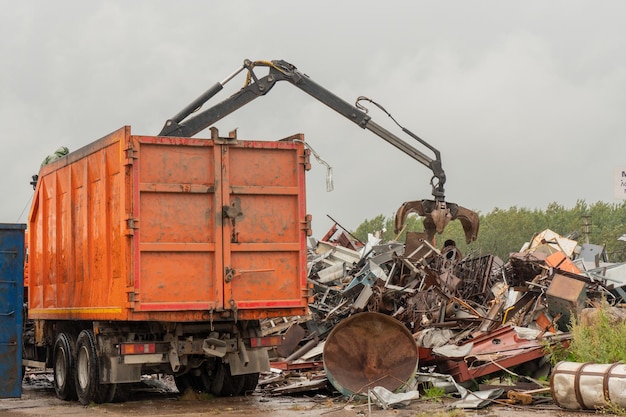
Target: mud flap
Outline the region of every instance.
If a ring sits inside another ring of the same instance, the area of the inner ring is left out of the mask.
[[[106,384],[121,383],[132,383],[141,381],[141,364],[125,364],[121,362],[121,358],[117,356],[105,356],[100,359],[100,372],[101,382]]]
[[[248,348],[243,352],[231,352],[226,354],[226,361],[230,364],[231,375],[241,375],[255,373],[265,372],[269,371],[269,356],[266,348]],[[247,356],[247,363],[246,365],[245,356]]]

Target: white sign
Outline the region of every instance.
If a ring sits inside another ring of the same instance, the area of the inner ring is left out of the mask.
[[[614,182],[614,197],[620,199],[626,199],[626,167],[621,168],[617,168],[615,171]]]

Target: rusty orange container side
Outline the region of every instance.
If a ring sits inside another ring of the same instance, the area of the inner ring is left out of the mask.
[[[26,229],[25,234],[25,238],[24,242],[25,246],[24,251],[25,255],[24,270],[24,287],[28,289],[29,283],[28,264],[27,260],[28,248],[28,232]]]
[[[41,169],[29,218],[29,317],[53,319],[126,319],[128,315],[126,289],[130,277],[128,271],[129,240],[125,238],[128,201],[124,201],[124,183],[126,175],[124,146],[130,133],[130,128],[125,127]]]
[[[182,138],[131,136],[129,127],[125,127],[41,169],[29,219],[29,316],[36,319],[137,320],[192,321],[223,317],[253,319],[306,313],[307,308],[304,150],[301,143],[288,142],[229,141]]]
[[[223,165],[226,169],[223,176],[224,185],[224,205],[239,208],[241,215],[228,221],[224,229],[229,238],[225,240],[225,266],[236,272],[225,287],[226,299],[229,303],[235,303],[239,309],[271,308],[278,306],[300,307],[302,295],[302,283],[295,283],[286,277],[302,277],[301,271],[307,267],[300,261],[307,258],[302,256],[303,233],[302,226],[298,221],[303,219],[303,170],[298,158],[301,154],[283,146],[282,142],[250,142],[241,147],[229,147],[222,153]]]
[[[222,208],[219,190],[219,166],[216,162],[219,152],[213,141],[175,138],[133,137],[134,146],[139,156],[133,167],[134,215],[138,222],[134,241],[135,289],[132,295],[134,311],[138,313],[177,311],[209,311],[223,308],[222,286],[223,268],[221,257],[222,234],[220,229]]]

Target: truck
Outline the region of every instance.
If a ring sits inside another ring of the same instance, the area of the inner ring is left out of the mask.
[[[23,336],[23,365],[53,368],[56,397],[88,404],[124,399],[130,385],[147,373],[172,374],[180,392],[190,388],[220,395],[238,395],[256,387],[260,373],[269,370],[268,349],[281,343],[281,336],[264,336],[260,325],[263,319],[307,314],[311,291],[307,282],[307,237],[311,235],[311,216],[306,213],[306,172],[310,167],[310,150],[301,134],[274,141],[240,140],[234,131],[223,138],[213,124],[268,91],[279,81],[287,81],[363,128],[369,130],[433,171],[431,182],[434,199],[405,203],[399,211],[403,220],[410,211],[422,215],[427,233],[440,232],[450,220],[461,219],[468,241],[476,239],[478,220],[476,213],[444,200],[444,176],[439,151],[399,124],[401,130],[433,152],[434,159],[372,121],[361,101],[368,101],[386,113],[382,105],[361,96],[353,107],[284,61],[245,61],[241,67],[211,88],[166,122],[158,136],[134,135],[128,125],[44,166],[34,178],[34,196],[27,224],[27,256],[28,282],[25,289],[27,310]],[[248,72],[243,89],[199,114],[199,109],[241,71]],[[210,126],[209,138],[193,137]],[[257,68],[268,68],[267,76],[257,77]]]

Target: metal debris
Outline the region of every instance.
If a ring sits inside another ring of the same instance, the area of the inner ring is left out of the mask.
[[[345,395],[366,394],[379,384],[370,365],[342,363],[352,370],[349,388],[336,381],[337,371],[341,375],[342,358],[357,357],[373,349],[380,355],[394,342],[364,328],[356,333],[347,331],[341,338],[330,342],[333,351],[342,351],[337,358],[324,358],[330,333],[348,318],[358,319],[357,314],[365,312],[383,315],[406,329],[416,344],[419,359],[418,371],[438,372],[452,378],[455,384],[524,366],[527,372],[521,376],[539,387],[536,375],[546,375],[550,366],[544,349],[547,344],[566,344],[570,338],[567,327],[572,314],[576,315],[592,301],[605,297],[614,304],[626,300],[624,264],[608,264],[602,247],[579,244],[548,229],[535,235],[505,262],[493,255],[460,254],[453,241],[447,241],[441,250],[434,246],[427,235],[409,231],[405,243],[385,242],[371,235],[365,244],[335,224],[322,240],[309,239],[309,281],[312,291],[309,317],[284,319],[288,326],[269,321],[264,324],[264,333],[283,334],[284,345],[274,351],[274,363],[298,367],[287,371],[308,379],[309,383],[295,382],[284,376],[280,385],[276,381],[276,375],[270,375],[259,384],[268,394],[275,395],[307,388],[320,389],[322,377],[330,380],[336,390]],[[406,388],[408,378],[403,375],[396,386],[385,389],[398,392]],[[320,363],[337,367],[328,375],[328,369],[320,369]]]

